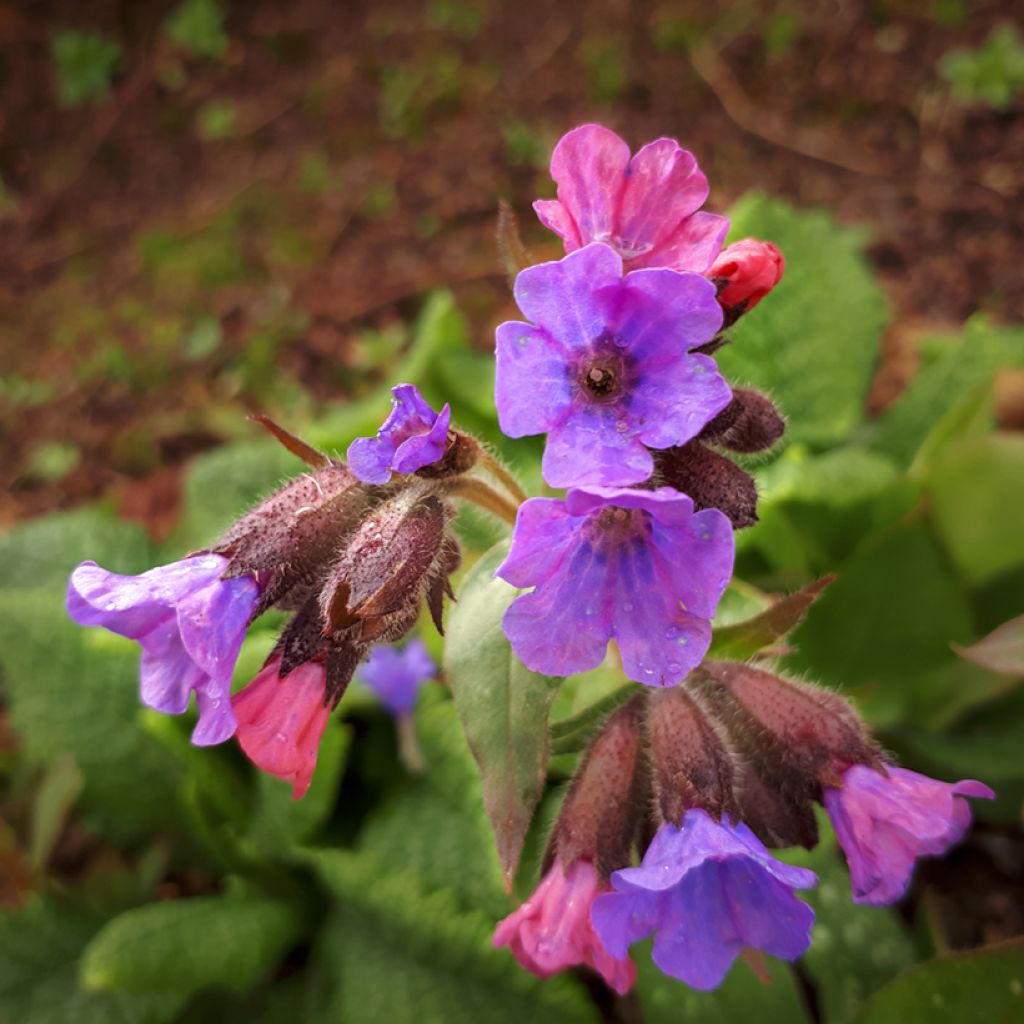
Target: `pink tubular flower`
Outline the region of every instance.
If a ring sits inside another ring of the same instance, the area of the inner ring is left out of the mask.
[[[236,736],[243,751],[258,768],[293,783],[292,799],[300,799],[308,789],[316,765],[318,749],[331,709],[325,703],[326,669],[321,662],[305,662],[282,678],[279,673],[281,659],[275,658],[264,667],[254,680],[232,697],[232,705],[238,722]]]
[[[497,926],[493,938],[494,948],[508,946],[522,967],[542,978],[579,964],[590,966],[621,996],[630,990],[635,980],[637,970],[628,955],[616,959],[609,953],[595,932],[590,920],[591,905],[598,894],[609,891],[609,885],[600,883],[596,869],[590,861],[576,860],[567,871],[557,859],[529,899]]]
[[[616,133],[600,125],[586,124],[567,133],[556,146],[551,159],[551,174],[557,184],[557,200],[537,200],[533,206],[541,222],[562,238],[567,254],[597,240],[613,247],[621,255],[627,271],[642,268],[663,268],[704,273],[718,254],[729,225],[727,218],[699,210],[708,196],[708,183],[691,153],[681,148],[674,139],[662,138],[643,146],[631,159],[629,147]]]
[[[941,855],[961,840],[971,821],[971,810],[964,797],[995,798],[992,789],[973,779],[948,784],[889,764],[886,775],[859,763],[846,770],[841,788],[825,788],[824,803],[849,865],[854,902],[881,905],[897,901],[907,889],[917,857]]]
[[[779,282],[784,274],[785,264],[782,254],[774,244],[749,238],[726,247],[718,256],[708,273],[709,278],[725,281],[718,295],[718,300],[725,310],[736,311],[736,315],[754,308]]]

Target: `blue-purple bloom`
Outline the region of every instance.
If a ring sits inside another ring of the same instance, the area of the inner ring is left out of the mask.
[[[792,890],[815,886],[818,878],[812,871],[778,862],[745,824],[715,821],[700,808],[687,811],[680,827],[663,823],[645,854],[640,867],[618,870],[610,876],[614,891],[595,899],[591,920],[601,941],[613,957],[624,957],[630,945],[654,933],[653,960],[663,972],[703,991],[721,983],[735,958],[747,946],[792,961],[807,949],[815,913]]]
[[[100,626],[141,644],[140,688],[142,702],[160,712],[182,714],[189,705],[191,693],[195,692],[200,716],[191,738],[196,745],[220,744],[234,733],[236,722],[230,700],[232,674],[246,629],[259,599],[259,586],[252,576],[221,579],[229,561],[221,555],[204,552],[135,576],[120,576],[87,561],[78,566],[70,577],[67,598],[67,612],[79,625]]]
[[[392,388],[392,410],[375,437],[357,437],[349,446],[347,454],[348,466],[356,477],[365,483],[379,485],[387,483],[393,473],[411,473],[436,462],[444,455],[451,416],[450,406],[446,404],[438,414],[434,411],[413,384],[399,384]]]
[[[648,448],[661,449],[683,444],[695,437],[731,400],[731,390],[709,356],[689,352],[711,340],[723,323],[714,285],[698,274],[646,268],[623,276],[623,258],[609,246],[593,242],[558,261],[531,266],[517,275],[515,299],[529,323],[510,321],[497,328],[496,402],[501,430],[511,437],[548,433],[541,469],[550,486],[620,486],[644,481],[653,473],[653,460]]]
[[[396,717],[410,714],[414,709],[420,686],[437,675],[437,667],[420,638],[413,638],[402,648],[384,645],[374,647],[368,659],[359,671],[360,678],[370,687],[389,711]]]
[[[941,855],[961,840],[971,821],[971,809],[965,797],[993,799],[995,794],[989,787],[973,779],[947,783],[889,764],[885,774],[859,763],[844,771],[842,788],[825,788],[824,803],[849,865],[854,902],[883,906],[899,899],[907,889],[917,857]]]
[[[623,671],[632,680],[654,686],[673,686],[702,661],[711,641],[711,619],[732,572],[734,553],[733,531],[727,517],[714,508],[694,513],[692,499],[668,487],[652,491],[595,487],[571,489],[564,500],[540,498],[527,500],[519,509],[510,553],[494,573],[516,587],[536,587],[532,593],[518,597],[504,614],[503,627],[516,655],[532,670],[559,677],[594,668],[602,662],[608,641],[614,638],[621,654]]]

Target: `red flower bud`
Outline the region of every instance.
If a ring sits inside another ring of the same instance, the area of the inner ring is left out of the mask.
[[[718,301],[727,312],[727,320],[734,322],[739,315],[750,310],[779,283],[784,273],[784,260],[781,253],[774,244],[753,239],[745,239],[724,248],[706,275],[719,285]]]

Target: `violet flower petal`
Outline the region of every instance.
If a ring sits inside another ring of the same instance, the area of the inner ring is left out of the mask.
[[[572,393],[565,348],[547,332],[522,322],[513,321],[500,324],[496,332],[496,358],[495,399],[502,433],[514,438],[550,431],[566,418],[572,406]]]

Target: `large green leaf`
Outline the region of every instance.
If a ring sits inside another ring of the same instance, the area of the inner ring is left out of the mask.
[[[163,1024],[176,1018],[187,996],[182,990],[139,994],[87,991],[79,982],[78,961],[83,948],[99,927],[100,921],[69,906],[48,901],[34,903],[20,911],[0,914],[0,1022],[11,1024]]]
[[[782,201],[749,194],[730,211],[733,238],[754,236],[774,241],[786,256],[786,276],[768,299],[742,319],[730,333],[734,341],[715,356],[730,382],[752,386],[771,393],[789,420],[787,439],[817,446],[831,445],[845,438],[863,421],[865,401],[887,316],[883,294],[860,251],[858,235],[840,227],[822,211],[796,211]]]
[[[853,1020],[852,1024],[963,1024],[976,1021],[986,1024],[1016,1024],[1024,1015],[1024,939],[1017,939],[1004,944],[974,951],[943,956],[908,970],[879,992]]]
[[[297,908],[279,900],[218,895],[150,904],[124,912],[104,926],[89,944],[82,955],[81,978],[88,989],[130,992],[168,992],[189,994],[211,986],[242,992],[263,981],[298,934],[301,922]]]
[[[559,1022],[594,1021],[596,1016],[581,991],[565,976],[541,982],[519,967],[507,950],[493,950],[490,939],[495,920],[479,911],[462,909],[458,898],[449,890],[427,888],[416,872],[405,869],[400,848],[382,857],[337,850],[310,850],[305,855],[327,887],[339,899],[339,911],[323,937],[315,959],[326,977],[324,1006],[315,1019],[344,1020],[353,1024],[375,1024],[382,1020],[398,1024],[473,1024],[484,1019],[489,1022]]]
[[[493,827],[502,866],[508,885],[515,872],[525,836],[543,788],[548,756],[547,716],[559,682],[527,670],[513,653],[501,625],[502,616],[517,593],[513,587],[491,576],[508,551],[504,542],[483,556],[464,580],[448,620],[444,665],[468,743],[480,767],[484,802]]]

